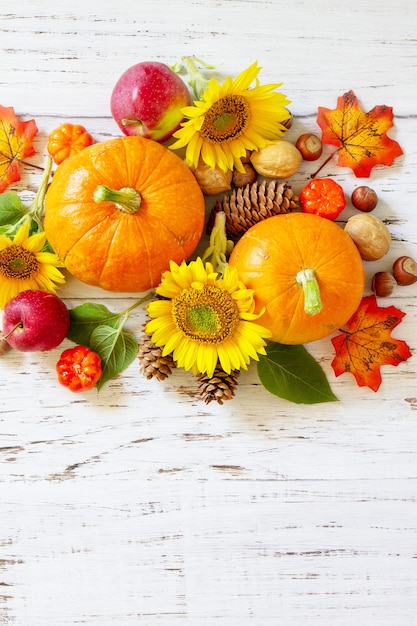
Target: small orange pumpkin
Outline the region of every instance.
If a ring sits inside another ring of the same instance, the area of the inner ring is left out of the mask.
[[[48,241],[65,265],[69,272],[84,282],[110,291],[141,292],[159,284],[162,272],[168,269],[170,260],[180,263],[193,253],[203,231],[205,212],[204,197],[194,176],[186,164],[175,154],[153,140],[134,136],[118,138],[94,144],[62,162],[56,170],[46,195],[44,226]]]
[[[251,227],[236,244],[229,259],[230,264],[237,268],[239,276],[247,287],[254,290],[257,313],[265,307],[265,312],[258,321],[271,331],[273,340],[285,344],[301,344],[321,339],[343,326],[357,309],[363,296],[365,275],[363,263],[357,248],[348,234],[334,222],[316,215],[296,212],[268,218]]]
[[[93,137],[87,131],[84,126],[70,123],[64,123],[50,133],[48,140],[47,150],[57,165],[70,156],[79,152],[86,147],[94,143]]]

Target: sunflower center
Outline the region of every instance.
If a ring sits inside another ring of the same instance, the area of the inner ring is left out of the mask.
[[[239,311],[236,304],[228,292],[214,285],[202,285],[197,287],[193,286],[182,290],[179,295],[174,298],[172,304],[172,316],[176,325],[188,338],[205,343],[220,343],[233,334],[240,321]]]
[[[204,139],[211,143],[218,143],[230,141],[241,135],[248,123],[250,118],[250,109],[247,100],[242,96],[234,94],[230,94],[221,98],[212,105],[205,114],[203,123],[200,132]]]
[[[39,264],[34,254],[21,246],[17,245],[12,245],[0,251],[0,275],[2,275],[6,278],[11,280],[15,279],[22,280],[32,278],[38,272]]]

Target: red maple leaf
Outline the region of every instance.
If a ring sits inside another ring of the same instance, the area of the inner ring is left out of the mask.
[[[372,168],[378,164],[390,166],[396,157],[404,154],[399,144],[387,136],[386,131],[393,126],[393,108],[385,105],[378,105],[367,113],[362,112],[354,92],[351,90],[337,99],[337,108],[333,110],[322,107],[318,108],[317,122],[322,130],[322,143],[337,146],[338,160],[338,166],[351,168],[357,177],[369,177]]]
[[[381,365],[388,364],[396,366],[400,363],[405,361],[412,355],[408,346],[403,340],[391,338],[391,332],[401,321],[405,314],[394,306],[383,308],[378,306],[375,295],[371,295],[363,298],[358,309],[346,324],[346,331],[332,339],[336,355],[331,364],[336,376],[349,371],[355,378],[358,386],[367,386],[374,391],[377,391],[381,383],[381,376],[380,369]]]
[[[20,180],[20,173],[19,162],[26,157],[34,156],[35,152],[32,142],[33,137],[37,134],[38,130],[34,119],[25,122],[21,121],[16,117],[13,107],[4,107],[0,105],[0,193],[4,191],[10,183]]]

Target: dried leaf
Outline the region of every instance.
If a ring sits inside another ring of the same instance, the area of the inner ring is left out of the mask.
[[[21,121],[16,117],[13,107],[4,107],[0,105],[0,193],[4,191],[10,183],[20,180],[20,174],[19,161],[27,157],[33,156],[35,152],[32,142],[33,137],[37,134],[38,130],[34,119],[25,122]]]
[[[390,166],[395,158],[403,154],[400,144],[386,136],[386,131],[393,126],[393,109],[384,105],[378,105],[367,113],[362,112],[354,92],[351,90],[337,99],[337,108],[333,110],[319,107],[317,121],[322,130],[322,143],[338,146],[338,166],[351,168],[357,177],[369,177],[372,168],[378,164]]]
[[[381,378],[380,367],[385,364],[396,366],[400,363],[406,361],[411,355],[410,349],[404,341],[391,337],[391,332],[401,321],[405,314],[394,306],[382,308],[378,306],[375,295],[371,295],[363,298],[358,309],[346,324],[346,331],[332,339],[336,355],[332,362],[332,366],[336,376],[349,371],[355,378],[358,386],[366,386],[376,392],[381,384]]]

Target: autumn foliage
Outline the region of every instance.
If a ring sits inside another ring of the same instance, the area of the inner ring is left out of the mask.
[[[317,122],[322,130],[322,143],[337,146],[338,160],[338,166],[351,168],[357,177],[369,177],[373,167],[378,164],[391,166],[395,158],[403,154],[402,150],[399,144],[387,136],[386,131],[393,126],[393,109],[385,105],[378,105],[366,114],[360,108],[355,93],[351,90],[337,99],[337,107],[333,110],[322,107],[318,108]]]
[[[394,306],[383,308],[378,306],[375,295],[371,295],[363,298],[359,308],[346,324],[346,330],[331,340],[337,354],[331,363],[336,377],[348,371],[355,377],[358,386],[366,386],[376,392],[381,384],[380,367],[385,364],[396,366],[407,359],[412,355],[406,342],[392,337],[391,332],[401,321],[405,314]]]
[[[16,117],[13,107],[4,107],[0,105],[0,194],[12,183],[20,180],[20,170],[19,163],[22,159],[35,155],[35,150],[32,141],[38,130],[35,120],[21,121]]]

